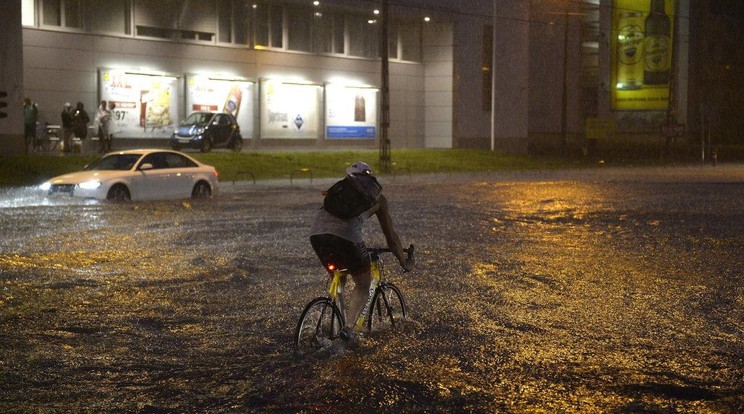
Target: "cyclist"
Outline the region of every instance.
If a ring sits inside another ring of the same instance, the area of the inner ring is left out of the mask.
[[[354,337],[354,327],[357,320],[361,315],[364,306],[368,300],[371,278],[370,259],[362,235],[362,227],[364,222],[373,215],[377,216],[378,221],[386,239],[387,244],[403,269],[408,272],[413,266],[413,260],[407,260],[399,236],[394,227],[387,200],[384,195],[380,194],[379,199],[370,209],[356,217],[346,220],[336,217],[322,208],[318,211],[311,229],[310,243],[326,270],[332,273],[331,263],[337,269],[346,269],[354,281],[355,287],[351,294],[349,309],[349,316],[346,320],[346,325],[341,332],[341,338],[348,341]],[[372,174],[371,168],[366,163],[359,161],[346,169],[347,174]]]

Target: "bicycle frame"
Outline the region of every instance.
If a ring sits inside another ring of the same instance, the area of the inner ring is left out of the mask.
[[[370,267],[371,278],[368,297],[360,315],[354,323],[355,330],[360,331],[363,327],[368,313],[377,287],[383,283],[382,279],[383,259],[376,253],[372,253]],[[338,269],[333,272],[328,290],[329,295],[341,312],[342,318],[342,322],[345,326],[347,319],[344,295],[344,290],[348,273],[347,269]]]

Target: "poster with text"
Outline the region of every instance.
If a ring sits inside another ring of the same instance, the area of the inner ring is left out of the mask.
[[[375,139],[377,132],[377,90],[372,88],[352,87],[328,84],[326,88],[326,139]]]
[[[262,80],[260,89],[261,101],[261,113],[260,118],[261,138],[296,139],[317,139],[319,134],[321,86],[317,85],[289,83],[273,80]]]
[[[102,69],[99,72],[99,83],[101,100],[116,104],[113,113],[114,123],[113,134],[118,137],[135,138],[169,138],[174,131],[175,123],[179,116],[178,93],[178,78],[174,76],[167,76],[158,74],[136,73],[131,73],[124,70]],[[95,108],[89,115],[94,118]]]
[[[613,35],[611,44],[612,58],[612,105],[614,110],[662,110],[668,107],[672,69],[675,0],[615,0],[612,18]]]
[[[253,81],[216,79],[200,75],[188,75],[186,79],[186,112],[185,117],[194,112],[201,111],[230,113],[235,117],[240,129],[242,137],[246,139],[253,137],[254,120],[253,115]]]

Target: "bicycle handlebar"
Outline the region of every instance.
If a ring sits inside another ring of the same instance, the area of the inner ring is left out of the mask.
[[[385,253],[392,252],[392,249],[388,248],[381,248],[377,247],[369,248],[368,246],[367,250],[371,253]],[[412,243],[408,248],[404,248],[403,251],[407,253],[409,257],[413,257],[414,253],[414,246]]]
[[[413,264],[415,260],[414,257],[414,245],[410,244],[408,248],[402,249],[407,255],[407,262]],[[382,253],[390,253],[393,251],[389,248],[367,248],[368,251],[373,257]],[[408,271],[411,269],[407,269],[404,271]]]

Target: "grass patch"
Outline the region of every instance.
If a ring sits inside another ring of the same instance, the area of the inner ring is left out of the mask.
[[[335,177],[342,173],[346,167],[362,159],[379,172],[379,152],[375,150],[358,150],[356,151],[266,152],[256,153],[220,153],[196,154],[195,158],[215,166],[220,173],[221,180],[230,181],[240,172],[250,171],[258,179],[287,178],[294,172],[303,168],[311,170],[314,177]],[[405,150],[391,151],[392,173],[410,173],[415,174],[428,173],[480,172],[514,170],[529,170],[566,167],[569,163],[558,160],[538,159],[530,157],[508,155],[501,153],[488,151],[451,149],[443,150]]]
[[[63,174],[82,169],[86,165],[96,159],[96,156],[75,156],[65,157],[49,156],[20,155],[16,156],[0,156],[0,186],[31,185],[38,184],[54,176]]]
[[[350,150],[346,151],[303,151],[249,152],[238,153],[218,151],[204,154],[188,153],[202,162],[215,166],[220,174],[220,181],[243,180],[250,179],[249,171],[257,180],[287,178],[300,169],[309,169],[315,178],[339,176],[348,165],[362,159],[379,171],[379,152],[375,150]],[[392,173],[436,173],[477,172],[563,168],[576,165],[563,160],[509,155],[503,153],[480,150],[450,149],[407,149],[391,151]],[[96,158],[96,156],[54,156],[20,155],[0,157],[0,186],[27,185],[37,184],[54,176],[79,170]]]

